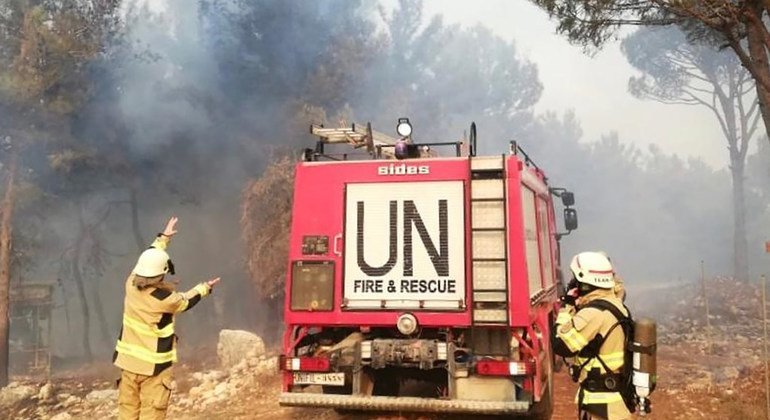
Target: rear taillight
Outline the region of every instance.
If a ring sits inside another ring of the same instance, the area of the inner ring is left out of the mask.
[[[318,357],[290,357],[280,356],[279,365],[281,370],[290,371],[317,372],[328,372],[330,369],[330,362],[328,358]]]
[[[517,362],[493,360],[483,360],[476,363],[476,373],[480,375],[491,376],[503,376],[526,375],[530,375],[534,373],[534,365],[530,362]]]
[[[330,311],[333,309],[334,291],[334,264],[330,261],[295,261],[292,266],[290,302],[292,311]]]

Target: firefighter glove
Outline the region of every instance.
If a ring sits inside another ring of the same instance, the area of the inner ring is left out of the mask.
[[[579,295],[579,289],[576,287],[570,287],[567,291],[560,299],[563,305],[567,305],[576,306],[576,300]],[[569,286],[573,286],[572,282],[570,282]]]
[[[568,293],[568,294],[563,295],[560,299],[561,303],[564,305],[576,306],[576,296],[574,296]]]

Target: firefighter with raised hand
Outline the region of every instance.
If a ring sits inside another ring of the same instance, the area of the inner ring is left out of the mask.
[[[173,385],[172,365],[177,361],[175,327],[174,322],[175,314],[191,309],[204,297],[209,295],[220,279],[216,278],[201,283],[183,293],[175,291],[173,284],[164,281],[167,274],[174,275],[174,267],[166,251],[170,239],[176,232],[177,217],[172,217],[163,232],[159,234],[150,247],[141,254],[135,267],[126,280],[122,327],[113,358],[114,364],[122,370],[119,386],[119,420],[152,420],[165,418]]]
[[[602,305],[611,305],[625,316],[629,315],[628,311],[615,293],[614,270],[607,257],[597,252],[583,252],[573,257],[570,268],[574,276],[562,301],[564,305],[557,316],[554,352],[562,357],[574,357],[574,363],[569,369],[574,381],[581,383],[576,400],[581,420],[603,419],[608,420],[628,419],[631,415],[620,391],[622,379],[618,376],[623,371],[625,354],[625,335],[616,318],[611,311],[601,309]]]

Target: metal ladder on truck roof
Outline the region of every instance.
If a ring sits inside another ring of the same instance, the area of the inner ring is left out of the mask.
[[[472,237],[471,246],[472,280],[473,293],[472,322],[474,326],[483,325],[508,325],[508,272],[506,202],[504,155],[499,156],[470,157],[471,233]]]
[[[395,151],[394,146],[399,140],[395,138],[371,129],[371,123],[367,123],[364,129],[354,123],[350,127],[328,128],[313,124],[310,129],[311,133],[321,139],[319,143],[321,150],[316,150],[317,153],[323,154],[323,144],[348,144],[357,149],[358,148],[366,147],[366,151],[375,156],[379,154],[387,158],[395,158]]]

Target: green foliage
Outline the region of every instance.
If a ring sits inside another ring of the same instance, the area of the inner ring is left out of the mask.
[[[727,91],[730,85],[747,79],[749,75],[742,67],[737,57],[728,51],[720,51],[706,45],[689,42],[682,31],[673,27],[641,28],[622,41],[621,48],[630,64],[640,71],[641,75],[633,77],[629,83],[629,89],[636,97],[668,101],[681,101],[685,103],[697,104],[696,98],[704,97],[711,103],[710,96],[717,90],[721,89]],[[756,95],[747,95],[752,100]]]
[[[553,17],[557,18],[559,22],[557,30],[568,36],[570,40],[584,46],[600,47],[608,40],[613,38],[620,27],[627,24],[640,25],[664,25],[684,21],[676,7],[666,7],[665,3],[654,0],[533,0],[534,3],[543,8]],[[671,2],[670,4],[683,4],[687,2]]]
[[[532,0],[559,21],[558,31],[566,35],[572,41],[587,47],[600,47],[624,25],[643,26],[668,25],[675,24],[687,34],[687,42],[696,46],[704,46],[717,50],[728,47],[749,73],[756,86],[757,98],[762,105],[759,110],[764,123],[766,133],[770,136],[770,66],[768,62],[770,31],[766,22],[770,15],[770,3],[751,0],[713,0],[705,1],[685,0],[669,1],[647,0]],[[656,94],[666,93],[664,89]]]
[[[3,49],[3,56],[10,61],[10,66],[4,68],[0,77],[0,89],[5,96],[13,99],[21,105],[40,104],[47,109],[61,115],[68,115],[76,111],[88,98],[90,87],[86,66],[103,48],[102,40],[105,30],[95,18],[106,20],[105,16],[95,16],[87,4],[67,7],[43,3],[36,5],[28,4],[26,8],[18,2],[10,9],[4,29],[6,44]],[[113,12],[109,8],[106,13]]]
[[[746,26],[751,19],[748,10],[764,12],[764,7],[751,0],[711,0],[705,1],[687,0],[662,1],[658,0],[532,0],[535,4],[541,7],[558,20],[557,30],[567,36],[571,41],[588,48],[598,48],[616,36],[619,29],[624,26],[654,26],[677,25],[687,33],[690,41],[709,44],[713,47],[724,45],[732,36],[737,40],[746,37]]]

